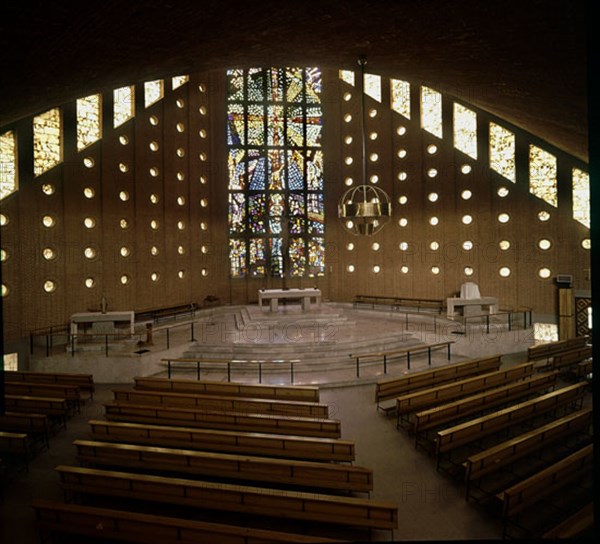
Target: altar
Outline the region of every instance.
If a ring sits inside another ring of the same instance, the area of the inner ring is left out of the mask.
[[[262,309],[263,305],[263,301],[269,301],[270,309],[271,312],[276,312],[278,309],[279,299],[300,299],[301,301],[303,311],[311,310],[311,300],[314,299],[315,305],[320,308],[321,300],[321,290],[314,288],[307,288],[305,289],[260,289],[258,292],[258,306]]]
[[[498,298],[488,296],[482,297],[480,293],[478,285],[472,282],[465,282],[461,287],[459,297],[451,297],[446,299],[447,311],[447,316],[453,319],[457,308],[462,308],[462,313],[463,317],[476,316],[481,316],[484,310],[488,314],[493,314],[498,312]]]
[[[110,312],[82,312],[71,315],[71,334],[77,335],[79,324],[87,323],[91,324],[93,333],[98,334],[111,334],[115,332],[115,323],[120,322],[125,322],[129,323],[130,333],[133,335],[135,331],[135,315],[134,311],[114,311]]]

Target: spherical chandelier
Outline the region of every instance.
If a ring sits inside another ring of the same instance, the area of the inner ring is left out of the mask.
[[[345,230],[355,235],[370,236],[380,231],[391,218],[392,208],[390,198],[381,188],[366,184],[366,148],[365,125],[364,70],[366,62],[365,58],[359,58],[359,64],[361,68],[361,82],[359,88],[361,96],[361,106],[362,160],[362,185],[347,190],[342,196],[338,205],[338,215]]]

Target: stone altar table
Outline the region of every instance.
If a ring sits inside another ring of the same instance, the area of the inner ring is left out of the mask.
[[[135,329],[135,315],[134,311],[114,311],[110,312],[82,312],[71,315],[71,334],[78,335],[78,323],[91,323],[94,333],[101,334],[114,333],[114,324],[117,322],[128,322],[130,325],[130,331],[133,336]]]
[[[321,301],[321,290],[314,288],[309,288],[305,289],[262,289],[258,291],[258,306],[262,309],[264,300],[270,300],[270,311],[275,313],[278,309],[278,303],[280,298],[294,298],[301,299],[302,307],[303,311],[310,310],[311,306],[311,299],[315,299],[315,303],[317,307],[320,307]]]

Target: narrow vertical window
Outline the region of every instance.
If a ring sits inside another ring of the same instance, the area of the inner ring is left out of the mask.
[[[90,96],[78,99],[76,104],[77,114],[77,149],[80,151],[101,139],[101,94],[90,95]]]
[[[14,131],[8,131],[0,135],[0,201],[7,196],[16,191],[18,187],[17,182],[17,157],[16,136]]]
[[[477,116],[475,112],[457,103],[454,102],[453,115],[454,147],[474,159],[477,159]]]
[[[355,86],[355,75],[354,71],[344,70],[340,70],[339,72],[339,76],[341,80],[352,86]]]
[[[590,228],[590,189],[589,174],[577,168],[572,168],[572,190],[573,212],[573,218],[588,228]]]
[[[163,79],[146,82],[144,84],[144,96],[145,108],[147,108],[154,104],[163,98],[164,94],[164,84]]]
[[[442,138],[442,94],[425,86],[421,86],[421,127],[439,138]]]
[[[180,75],[182,76],[178,76],[172,77],[172,90],[174,90],[189,82],[189,76],[187,75]]]
[[[406,119],[410,119],[410,84],[405,81],[394,79],[390,79],[391,105],[391,109],[405,117]]]
[[[530,193],[543,200],[554,207],[558,207],[557,182],[557,161],[555,156],[534,145],[529,145],[529,187]]]
[[[228,213],[230,272],[231,277],[311,277],[324,275],[324,237],[323,160],[321,145],[322,113],[321,106],[321,74],[319,68],[253,68],[228,70],[227,132],[229,183],[229,209]]]
[[[382,100],[381,93],[381,76],[370,74],[365,74],[364,85],[364,91],[366,95],[370,97],[379,102]]]
[[[489,130],[489,134],[490,168],[514,183],[516,179],[515,152],[515,135],[511,132],[496,124],[490,121]]]
[[[57,165],[62,161],[62,137],[61,114],[59,109],[55,108],[33,118],[33,145],[34,175],[39,176]]]
[[[135,107],[135,91],[134,86],[127,86],[113,90],[113,97],[114,108],[113,123],[114,128],[119,127],[130,119],[134,117]]]

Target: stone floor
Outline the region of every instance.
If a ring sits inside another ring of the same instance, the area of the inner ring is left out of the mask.
[[[374,498],[397,501],[399,509],[399,528],[394,534],[394,540],[442,540],[495,539],[501,535],[501,529],[497,521],[479,511],[464,500],[462,486],[436,472],[434,461],[421,451],[415,450],[413,442],[407,435],[396,430],[394,420],[378,413],[373,402],[374,386],[370,384],[350,387],[322,388],[321,400],[330,406],[331,417],[340,419],[342,423],[342,438],[356,441],[357,456],[355,464],[372,468],[374,472]],[[30,464],[29,473],[22,472],[12,476],[12,480],[4,491],[4,498],[0,504],[0,542],[26,544],[37,542],[37,535],[32,525],[32,512],[28,505],[33,498],[63,499],[54,468],[60,464],[77,464],[73,440],[87,438],[89,430],[88,419],[103,418],[102,404],[112,398],[111,389],[122,386],[100,385],[94,399],[83,406],[81,414],[70,419],[66,430],[61,430],[50,440],[50,450],[39,454]],[[378,538],[389,540],[389,533],[382,533]]]
[[[326,364],[314,374],[308,370],[298,373],[295,383],[302,384],[318,383],[321,390],[321,401],[330,405],[330,417],[342,420],[342,438],[356,441],[356,465],[366,466],[374,470],[374,498],[395,501],[398,505],[399,527],[394,533],[394,540],[403,541],[431,540],[435,541],[497,539],[501,537],[502,531],[498,518],[465,501],[463,484],[436,471],[434,459],[421,450],[415,450],[413,438],[396,430],[395,419],[386,417],[377,411],[374,401],[374,382],[383,377],[383,365],[378,363],[364,368],[358,380],[354,364],[328,369]],[[0,504],[0,543],[28,544],[38,541],[32,522],[31,500],[35,498],[63,499],[54,468],[60,464],[77,464],[73,440],[89,437],[88,419],[103,418],[103,403],[112,399],[112,389],[126,387],[122,382],[118,384],[99,384],[95,398],[84,405],[81,413],[69,420],[67,429],[61,430],[51,438],[49,450],[38,454],[30,464],[29,471],[11,475],[11,480],[4,490],[4,497]],[[504,367],[525,360],[524,347],[530,339],[528,331],[501,332],[495,335],[482,334],[480,329],[471,334],[451,337],[457,341],[453,348],[453,362],[480,355],[506,353]],[[353,314],[353,321],[364,321],[371,330],[376,330],[386,319],[393,327],[398,325],[398,316],[378,316],[366,310]],[[413,327],[410,332],[421,342],[440,342],[440,331],[425,327]],[[263,383],[290,383],[287,371],[265,375]],[[258,382],[255,370],[245,372],[238,367],[232,380]],[[391,376],[407,372],[405,359],[391,362],[388,371]],[[411,371],[428,368],[427,356],[419,356],[412,361]],[[448,364],[444,350],[433,353],[432,366]],[[193,368],[177,371],[176,378],[196,378]],[[205,378],[224,380],[223,370],[213,370]],[[374,534],[374,540],[390,540],[390,533]]]

